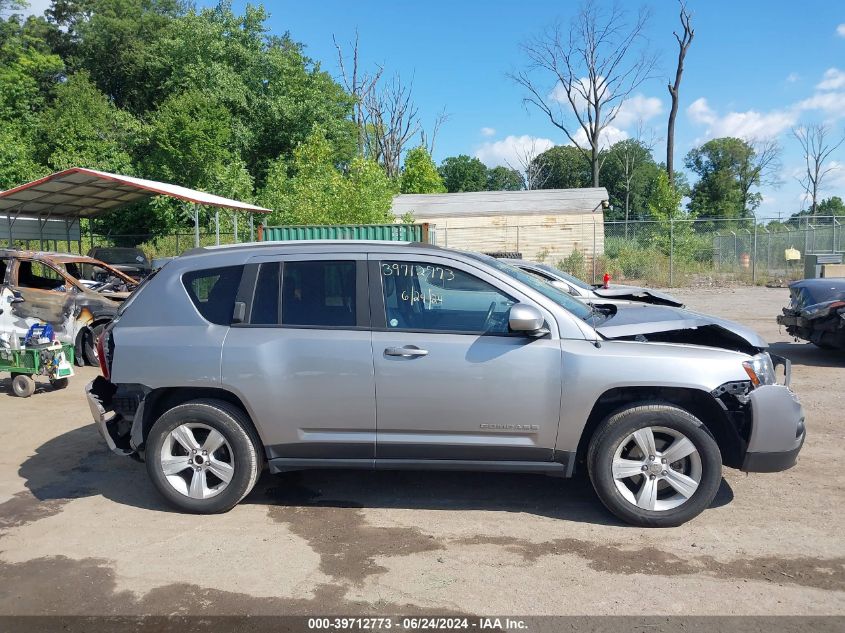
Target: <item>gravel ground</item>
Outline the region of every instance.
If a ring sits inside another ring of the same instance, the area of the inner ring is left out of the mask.
[[[793,360],[793,384],[807,411],[808,438],[797,466],[786,473],[749,475],[726,469],[722,488],[712,508],[686,526],[661,531],[622,526],[603,509],[584,480],[565,481],[539,476],[497,474],[314,472],[264,477],[245,502],[223,516],[191,516],[170,512],[151,487],[142,464],[109,453],[93,426],[81,387],[96,374],[92,368],[80,370],[67,391],[54,393],[47,385],[28,401],[0,394],[0,614],[368,614],[389,613],[564,614],[845,615],[845,574],[843,432],[845,356],[790,341],[773,320],[787,300],[786,289],[741,288],[675,291],[694,309],[733,318],[761,331],[777,352]]]

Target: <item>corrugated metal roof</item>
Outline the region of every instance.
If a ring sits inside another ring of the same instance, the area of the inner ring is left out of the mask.
[[[435,194],[399,194],[393,198],[392,212],[398,217],[410,211],[420,218],[485,216],[517,214],[521,215],[534,214],[547,215],[601,211],[601,202],[608,199],[608,191],[604,187],[595,188],[478,192]]]
[[[146,198],[163,195],[202,205],[258,213],[269,213],[270,210],[253,205],[176,185],[82,168],[71,168],[0,193],[0,211],[7,211],[26,216],[75,217],[92,217]]]

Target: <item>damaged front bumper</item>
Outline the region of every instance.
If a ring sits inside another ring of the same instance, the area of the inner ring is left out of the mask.
[[[805,439],[806,433],[804,411],[795,394],[785,385],[772,384],[758,387],[748,394],[752,421],[747,450],[740,470],[751,472],[775,472],[785,470],[794,466]]]
[[[137,451],[130,444],[130,429],[133,421],[124,419],[122,415],[113,411],[111,407],[112,398],[115,392],[115,387],[102,376],[98,377],[86,385],[85,391],[91,413],[99,432],[111,450],[119,455],[126,456],[134,455]]]

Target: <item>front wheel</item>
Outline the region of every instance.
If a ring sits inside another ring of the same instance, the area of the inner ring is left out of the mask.
[[[172,504],[183,511],[204,514],[227,512],[253,489],[260,470],[260,444],[243,412],[228,403],[215,400],[196,400],[174,407],[162,415],[152,427],[146,441],[145,460],[148,473],[158,491]]]
[[[13,377],[11,385],[13,394],[18,397],[26,398],[31,396],[35,392],[36,384],[34,380],[30,375],[24,374],[17,374]]]
[[[590,479],[601,501],[616,516],[631,524],[647,527],[674,527],[694,518],[710,505],[720,486],[722,459],[717,443],[702,422],[685,410],[670,405],[655,404],[632,407],[617,413],[606,420],[598,427],[590,444],[587,461]]]

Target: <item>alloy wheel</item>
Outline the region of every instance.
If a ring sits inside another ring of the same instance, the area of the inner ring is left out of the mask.
[[[641,428],[627,436],[617,447],[612,462],[613,477],[617,490],[627,501],[644,510],[665,511],[679,507],[691,498],[699,487],[702,475],[702,464],[700,455],[693,442],[681,432],[671,428],[657,426]]]
[[[221,493],[230,483],[235,471],[234,452],[223,434],[210,426],[204,424],[190,422],[181,424],[168,433],[162,446],[159,457],[161,469],[169,484],[180,493],[193,499],[208,499]]]

